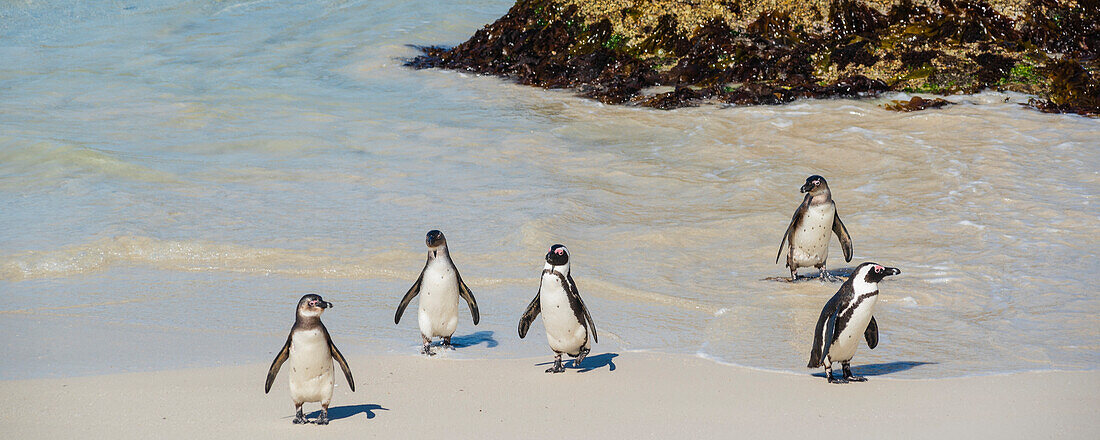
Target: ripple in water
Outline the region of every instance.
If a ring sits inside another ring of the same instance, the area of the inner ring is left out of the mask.
[[[0,31],[0,56],[18,61],[0,66],[0,205],[0,290],[9,301],[0,310],[5,349],[29,355],[0,360],[0,379],[119,371],[99,354],[107,349],[130,357],[132,370],[267,361],[284,339],[294,303],[304,292],[318,292],[337,305],[325,319],[347,353],[416,353],[416,324],[393,326],[392,311],[423,265],[423,234],[431,228],[446,231],[456,263],[482,305],[483,323],[477,327],[461,316],[458,334],[482,341],[454,354],[473,358],[545,355],[539,338],[520,341],[514,334],[519,315],[536,290],[546,247],[565,242],[574,254],[574,276],[603,336],[597,351],[654,350],[704,355],[718,361],[803,374],[817,312],[839,285],[764,281],[787,273],[773,258],[806,175],[825,175],[854,241],[855,260],[845,264],[834,239],[828,267],[843,272],[866,260],[900,267],[904,274],[884,283],[876,314],[882,338],[876,350],[859,349],[856,372],[912,379],[1043,369],[1096,369],[1100,364],[1099,300],[1094,289],[1100,158],[1096,120],[1022,110],[1023,96],[992,93],[949,99],[962,103],[942,110],[900,114],[879,109],[880,101],[802,101],[779,107],[691,108],[669,111],[606,106],[573,96],[455,72],[405,70],[398,59],[415,54],[407,45],[461,40],[508,9],[510,1],[471,2],[429,7],[423,2],[194,2],[141,4],[6,4],[0,10],[14,24]]]

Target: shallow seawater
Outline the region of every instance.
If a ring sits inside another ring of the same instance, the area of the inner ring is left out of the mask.
[[[992,93],[948,98],[959,104],[940,110],[898,114],[879,108],[887,99],[801,101],[780,107],[693,108],[670,111],[603,105],[563,91],[548,91],[451,71],[408,71],[399,61],[416,53],[408,44],[456,44],[506,11],[511,2],[242,2],[0,2],[0,97],[0,349],[0,380],[212,365],[268,362],[284,341],[298,297],[315,291],[336,305],[324,318],[344,354],[417,353],[416,311],[394,326],[393,310],[424,264],[424,232],[438,228],[446,233],[457,265],[481,305],[482,323],[474,328],[463,304],[456,340],[463,348],[444,355],[471,358],[550,356],[539,321],[525,341],[516,336],[517,319],[536,292],[545,252],[552,243],[565,243],[573,255],[573,275],[601,333],[595,352],[646,350],[703,355],[726,363],[804,373],[817,314],[839,283],[765,281],[787,274],[774,257],[807,175],[825,175],[854,242],[855,258],[846,264],[834,238],[828,267],[842,271],[866,260],[901,268],[904,273],[883,283],[876,313],[882,340],[875,351],[862,346],[853,363],[883,377],[930,378],[1043,369],[1100,368],[1100,298],[1096,290],[1100,179],[1100,122],[1076,116],[1042,114],[1018,106],[1027,96]]]

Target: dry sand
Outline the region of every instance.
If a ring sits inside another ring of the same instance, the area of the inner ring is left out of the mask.
[[[291,424],[293,412],[284,375],[267,396],[262,391],[267,364],[71,378],[0,382],[0,432],[7,439],[109,438],[125,439],[438,438],[453,439],[522,438],[724,438],[758,436],[766,438],[814,437],[837,438],[1100,438],[1100,372],[1040,372],[935,380],[898,380],[878,375],[868,382],[834,386],[819,377],[756,370],[723,365],[692,356],[629,352],[597,355],[584,363],[593,369],[552,375],[543,373],[550,358],[511,360],[460,360],[443,357],[383,356],[349,359],[359,391],[352,393],[340,377],[328,426]],[[320,408],[315,404],[305,407],[311,413]]]

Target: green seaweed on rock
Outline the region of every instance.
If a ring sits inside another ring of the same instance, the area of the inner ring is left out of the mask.
[[[1031,0],[1014,21],[983,0],[904,0],[893,2],[885,12],[860,0],[836,0],[792,11],[762,9],[754,2],[698,0],[689,4],[667,0],[520,0],[500,19],[476,32],[469,40],[453,48],[421,47],[422,55],[406,62],[413,68],[447,68],[515,78],[520,83],[550,88],[574,88],[582,95],[608,103],[640,105],[668,109],[710,102],[739,105],[778,104],[801,98],[859,97],[891,90],[938,94],[973,93],[989,87],[1037,94],[1029,105],[1043,111],[1100,114],[1097,80],[1100,69],[1100,0]],[[645,91],[655,86],[673,87],[672,91],[655,94]],[[755,18],[741,16],[743,11],[754,11]]]

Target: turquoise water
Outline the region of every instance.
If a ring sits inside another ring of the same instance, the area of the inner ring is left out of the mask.
[[[899,115],[877,107],[886,99],[802,101],[781,107],[683,109],[671,112],[601,105],[562,91],[548,91],[458,72],[407,70],[400,61],[415,54],[408,44],[456,44],[506,11],[510,2],[6,2],[0,5],[0,135],[0,329],[3,333],[0,379],[62,376],[269,361],[284,340],[299,296],[314,291],[337,305],[324,318],[344,354],[416,353],[419,336],[413,319],[394,326],[393,309],[424,263],[423,233],[436,227],[446,233],[457,265],[481,304],[482,322],[476,327],[462,314],[457,334],[468,347],[445,355],[470,358],[550,356],[537,322],[525,341],[515,335],[519,315],[536,292],[543,256],[551,243],[565,243],[574,255],[574,276],[601,332],[596,351],[649,350],[703,355],[720,361],[776,370],[803,372],[817,312],[839,285],[764,281],[787,273],[773,259],[808,174],[826,175],[855,244],[856,259],[845,264],[834,240],[829,265],[840,270],[868,260],[902,268],[904,274],[884,284],[878,310],[881,346],[858,352],[854,363],[878,365],[892,377],[921,378],[1049,369],[1094,369],[1100,366],[1100,299],[1096,293],[1100,126],[1096,120],[1028,111],[1017,104],[1028,97],[993,93],[949,98],[961,104],[943,110]]]

